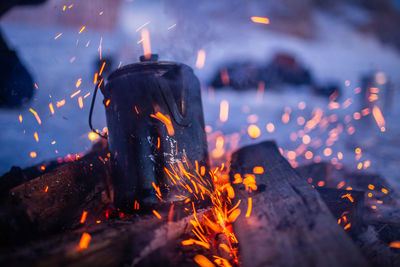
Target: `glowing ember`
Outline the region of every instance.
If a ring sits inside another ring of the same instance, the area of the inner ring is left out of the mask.
[[[390,243],[389,246],[389,247],[394,248],[400,248],[400,241],[394,241]]]
[[[196,68],[200,69],[204,67],[206,56],[206,55],[205,51],[201,49],[201,50],[198,51],[197,59],[196,64]]]
[[[41,120],[39,116],[36,111],[35,111],[31,108],[29,109],[30,111],[35,117],[39,125],[41,124]]]
[[[323,152],[324,156],[328,157],[328,156],[332,155],[332,149],[330,148],[325,148]]]
[[[106,64],[105,60],[102,64],[102,65],[99,72],[98,76],[101,76],[104,70]]]
[[[39,138],[37,132],[34,132],[34,137],[37,143],[38,141],[39,143]]]
[[[54,108],[52,103],[49,103],[49,108],[52,115],[54,114]]]
[[[270,23],[270,20],[268,18],[264,17],[261,17],[253,16],[249,19],[251,19],[251,21],[255,23],[268,24]]]
[[[275,127],[273,123],[268,123],[266,127],[266,130],[270,133],[274,132],[275,131]]]
[[[311,139],[309,135],[304,135],[302,139],[302,142],[305,144],[309,144],[311,141]]]
[[[54,40],[58,39],[62,34],[63,33],[59,33],[58,35],[54,37]]]
[[[82,26],[78,33],[79,34],[81,34],[84,30],[86,27],[87,26]]]
[[[173,136],[175,132],[170,118],[169,115],[165,115],[159,112],[158,111],[155,115],[153,114],[149,115],[153,118],[160,120],[166,126],[168,134],[171,136]]]
[[[91,238],[90,234],[86,233],[83,233],[80,240],[78,247],[82,250],[87,248],[90,242]]]
[[[372,113],[375,120],[377,124],[381,131],[381,132],[385,132],[386,128],[385,127],[385,120],[381,111],[378,106],[373,106],[373,108]]]
[[[305,155],[304,155],[306,159],[312,159],[313,157],[313,153],[310,151],[306,151]]]
[[[254,125],[250,125],[247,130],[249,135],[252,139],[256,139],[257,138],[261,135],[261,131],[258,126]]]
[[[252,199],[250,196],[248,199],[248,206],[247,211],[245,216],[248,217],[250,217],[252,208]]]
[[[369,184],[368,187],[370,190],[374,190],[375,186],[371,184]]]
[[[336,188],[339,189],[341,189],[345,184],[344,180],[343,182],[342,180],[337,186]]]
[[[255,166],[253,169],[253,173],[256,174],[263,174],[264,172],[264,168],[260,166]]]
[[[82,224],[86,221],[87,214],[88,212],[87,211],[83,211],[80,221],[81,225]]]
[[[59,108],[63,106],[63,104],[64,106],[66,102],[63,98],[63,100],[57,102],[56,104],[57,108]]]
[[[168,30],[170,30],[174,28],[175,26],[176,28],[176,24],[171,25],[169,28],[168,26]]]
[[[354,200],[350,193],[344,195],[340,198],[347,198],[351,201],[349,202],[354,202]]]
[[[162,218],[160,214],[155,210],[152,211],[155,216],[159,219],[161,220]]]
[[[226,122],[228,120],[229,112],[229,102],[225,100],[222,100],[220,104],[220,113],[219,117],[221,122]]]
[[[82,82],[82,78],[79,78],[76,82],[75,86],[77,87],[75,88],[79,88],[79,86],[80,86]]]
[[[79,94],[81,91],[82,90],[79,90],[77,91],[72,94],[71,95],[70,97],[72,98]],[[78,86],[79,88],[79,85]]]
[[[215,266],[208,258],[204,256],[199,254],[194,257],[194,261],[200,266],[203,267],[215,267]]]
[[[351,223],[348,223],[348,224],[344,226],[344,230],[346,230],[350,228],[351,227]]]
[[[94,141],[95,141],[99,138],[98,134],[94,133],[95,132],[89,132],[88,136],[89,140],[93,142]]]
[[[78,104],[81,109],[83,109],[83,100],[81,96],[79,97],[78,98]]]

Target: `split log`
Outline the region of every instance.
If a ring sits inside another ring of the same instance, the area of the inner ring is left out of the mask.
[[[369,266],[357,248],[332,216],[317,191],[304,181],[281,155],[274,142],[264,142],[259,144],[245,147],[236,152],[232,155],[231,168],[231,178],[236,173],[243,175],[251,174],[255,165],[264,167],[264,173],[256,176],[258,190],[253,193],[248,193],[243,184],[237,185],[235,190],[237,199],[241,199],[246,206],[249,197],[252,197],[252,211],[250,217],[239,217],[234,224],[234,230],[238,238],[241,258],[243,266]]]
[[[66,163],[55,160],[52,161],[42,162],[42,163],[23,169],[19,167],[15,166],[11,167],[10,171],[6,173],[0,177],[0,201],[2,202],[8,195],[9,190],[15,187],[47,173]],[[45,170],[40,169],[43,166],[45,166]]]
[[[0,216],[0,222],[1,226],[0,233],[1,238],[13,243],[19,240],[18,236],[23,237],[21,242],[26,241],[27,237],[40,236],[44,234],[51,234],[66,228],[71,228],[78,223],[83,210],[89,210],[93,213],[97,212],[110,202],[112,198],[111,175],[111,168],[108,157],[107,142],[98,142],[87,155],[73,162],[65,164],[60,167],[37,178],[16,187],[10,190],[8,199],[2,206]]]
[[[211,255],[217,255],[216,251],[207,251],[197,246],[182,246],[181,241],[187,238],[194,238],[194,233],[192,235],[189,220],[194,218],[190,216],[179,218],[175,221],[168,221],[168,211],[160,212],[162,218],[161,220],[152,215],[138,217],[133,215],[120,219],[112,219],[96,224],[91,224],[72,232],[55,236],[45,240],[32,242],[17,250],[13,249],[3,250],[0,254],[0,266],[7,266],[15,265],[20,266],[194,266],[193,256],[200,253],[212,259]],[[83,231],[88,233],[92,236],[89,245],[86,249],[79,249],[78,245]],[[204,214],[200,210],[198,215]]]

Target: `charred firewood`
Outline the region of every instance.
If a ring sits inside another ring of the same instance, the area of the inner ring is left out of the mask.
[[[0,258],[0,265],[36,266],[155,266],[191,266],[195,265],[193,258],[196,254],[201,253],[211,257],[211,252],[204,251],[195,246],[182,246],[181,242],[185,237],[190,235],[191,230],[189,220],[194,218],[192,216],[184,217],[170,222],[167,211],[160,211],[161,220],[153,215],[142,216],[130,215],[122,218],[99,221],[85,225],[75,231],[56,235],[47,239],[29,243],[17,249],[3,249]],[[86,242],[81,241],[83,235],[87,235]],[[200,217],[204,213],[199,212]]]
[[[308,183],[304,181],[281,155],[274,142],[264,142],[259,144],[245,147],[236,152],[232,155],[231,168],[231,178],[237,173],[248,178],[246,185],[240,184],[236,186],[236,198],[242,200],[249,216],[239,217],[234,224],[234,229],[239,241],[239,245],[243,266],[333,266],[369,266],[360,252],[343,230],[337,225],[337,221],[333,218],[320,196]],[[257,174],[254,178],[256,183],[251,186],[249,177],[252,173],[255,166],[261,166],[264,170],[263,174]],[[249,189],[258,190],[249,193]],[[249,207],[253,208],[249,215]]]
[[[23,233],[27,231],[33,236],[39,236],[45,234],[50,234],[66,228],[70,228],[77,223],[84,209],[93,209],[97,211],[109,203],[112,198],[112,193],[110,185],[110,171],[109,154],[106,142],[101,142],[96,145],[87,155],[73,162],[68,163],[56,169],[37,178],[20,185],[10,190],[7,200],[3,203],[1,209],[2,213],[1,218],[2,226],[0,231],[2,239],[12,243],[25,241],[25,239],[17,239],[12,235]]]
[[[16,166],[11,167],[10,171],[4,174],[0,179],[0,200],[4,200],[8,195],[9,190],[15,187],[24,183],[47,173],[66,163],[55,160],[47,162],[43,162],[34,166],[29,167],[22,169]],[[41,169],[42,166],[44,166],[45,170]]]

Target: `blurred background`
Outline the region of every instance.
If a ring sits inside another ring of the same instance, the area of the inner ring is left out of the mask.
[[[399,87],[400,81],[400,0],[311,0],[251,1],[247,0],[201,1],[99,0],[83,1],[50,0],[46,1],[14,0],[0,8],[3,62],[1,77],[3,84],[10,78],[9,70],[16,66],[26,79],[20,84],[23,102],[3,100],[0,104],[0,176],[14,166],[25,167],[41,163],[44,171],[48,160],[68,161],[88,150],[96,140],[96,135],[91,134],[87,123],[95,73],[99,70],[102,60],[106,60],[105,74],[121,66],[136,62],[142,53],[141,30],[146,29],[150,32],[151,49],[162,60],[182,62],[192,67],[202,83],[202,96],[210,154],[214,163],[224,162],[231,151],[243,145],[270,139],[276,140],[283,154],[293,166],[314,162],[329,161],[338,169],[365,170],[381,174],[386,177],[393,188],[400,189],[400,123]],[[101,93],[94,110],[94,125],[100,129],[106,126]]]

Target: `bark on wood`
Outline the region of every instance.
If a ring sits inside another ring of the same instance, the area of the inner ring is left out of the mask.
[[[194,266],[193,257],[199,253],[207,255],[210,259],[212,254],[217,252],[205,251],[196,246],[181,246],[181,240],[195,237],[190,232],[189,220],[194,218],[191,216],[180,218],[173,222],[168,222],[168,211],[161,212],[162,221],[152,215],[138,217],[134,215],[122,219],[112,219],[96,224],[92,224],[72,232],[60,235],[38,242],[34,242],[16,250],[2,251],[0,258],[0,266],[7,266],[11,265],[18,266]],[[83,250],[78,248],[79,241],[83,232],[87,232],[92,236],[88,248]],[[199,211],[200,217],[203,212]]]
[[[89,153],[82,158],[64,165],[52,171],[25,183],[10,190],[9,197],[1,210],[0,221],[3,227],[0,231],[2,239],[7,239],[14,244],[17,240],[13,234],[31,235],[32,236],[46,234],[50,234],[66,227],[71,228],[78,222],[84,209],[89,210],[93,213],[100,210],[109,202],[112,195],[112,190],[110,193],[110,176],[111,168],[107,157],[108,151],[106,142],[102,142],[97,144]]]
[[[239,217],[233,226],[239,241],[240,250],[243,266],[367,266],[367,263],[357,248],[332,216],[319,195],[308,183],[304,181],[281,155],[273,142],[264,142],[257,145],[248,146],[239,150],[232,155],[231,174],[240,173],[241,175],[250,174],[255,166],[260,166],[264,167],[264,173],[255,177],[258,188],[256,192],[249,194],[242,184],[236,187],[237,198],[243,201],[246,208],[248,197],[252,197],[253,206],[250,218]]]
[[[23,169],[19,167],[15,166],[11,167],[10,171],[6,173],[0,177],[0,200],[2,203],[7,196],[8,196],[9,190],[15,187],[31,180],[47,173],[66,163],[64,162],[59,162],[56,160],[52,160],[54,161],[43,162],[39,164]],[[45,170],[41,170],[41,166],[45,166]]]

